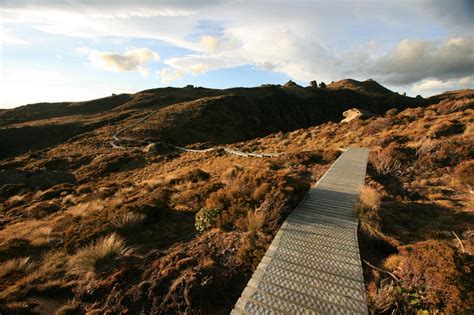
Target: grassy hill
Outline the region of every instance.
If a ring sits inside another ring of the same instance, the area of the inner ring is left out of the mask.
[[[149,90],[130,95],[121,95],[80,103],[38,104],[0,112],[0,239],[0,312],[5,313],[129,313],[199,313],[226,314],[232,308],[281,223],[338,156],[342,147],[365,146],[371,150],[365,188],[358,209],[360,221],[359,238],[362,258],[377,268],[363,264],[369,307],[375,313],[415,313],[417,309],[448,313],[473,312],[474,207],[472,194],[474,167],[474,90],[448,92],[426,99],[415,99],[388,92],[369,82],[364,91],[342,84],[324,89],[270,86],[221,90],[194,88]],[[158,152],[143,152],[139,149],[112,149],[109,142],[116,131],[129,126],[120,136],[123,144],[133,146],[159,141],[192,147],[208,147],[224,144],[243,151],[284,153],[274,158],[244,158],[217,150],[204,153],[181,152],[168,147],[158,147]],[[376,116],[340,124],[343,111],[355,107],[371,110]]]
[[[391,108],[404,108],[429,104],[430,100],[416,99],[392,93],[388,95],[369,94],[349,89],[329,89],[271,86],[264,86],[255,88],[237,88],[222,90],[199,88],[167,88],[148,90],[131,95],[122,94],[85,102],[65,103],[44,103],[28,105],[0,112],[0,157],[8,157],[23,153],[33,149],[41,149],[62,143],[80,135],[101,130],[106,125],[122,126],[133,123],[136,119],[160,109],[154,117],[131,134],[134,139],[140,138],[144,141],[155,141],[160,140],[182,145],[199,142],[220,143],[230,143],[266,135],[273,132],[282,131],[286,132],[330,121],[339,121],[341,112],[353,107],[358,107],[380,114]]]

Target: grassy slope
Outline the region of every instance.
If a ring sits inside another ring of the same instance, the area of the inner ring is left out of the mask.
[[[217,116],[208,115],[215,103],[201,100],[169,106],[145,126],[134,128],[128,137],[141,136],[157,139],[175,123],[188,139],[185,144],[193,142],[191,131],[201,124],[190,124],[197,121],[204,123],[223,117],[224,138],[211,138],[213,130],[200,130],[196,142],[231,142],[233,146],[244,150],[289,152],[282,157],[269,159],[247,159],[216,152],[203,154],[170,152],[162,155],[109,150],[107,140],[118,125],[103,125],[73,139],[48,148],[1,161],[0,258],[11,263],[0,268],[0,308],[25,312],[41,308],[50,310],[62,305],[63,309],[106,310],[116,313],[127,310],[132,313],[182,311],[225,313],[232,307],[281,222],[303,196],[309,184],[315,182],[336,157],[338,148],[352,145],[368,146],[372,151],[367,184],[375,188],[383,198],[381,208],[367,219],[368,230],[360,233],[362,257],[380,268],[392,270],[401,280],[401,286],[408,290],[428,284],[421,307],[450,311],[471,306],[468,294],[474,286],[469,282],[473,256],[462,254],[452,231],[462,238],[466,253],[472,253],[472,195],[468,191],[473,154],[473,93],[468,91],[440,96],[434,100],[442,102],[426,108],[410,108],[399,112],[392,110],[383,116],[341,125],[334,123],[278,133],[242,142],[230,136],[246,126],[236,119],[229,128],[227,119],[235,116],[232,107],[239,103],[264,104],[263,99],[272,100],[273,90],[268,98],[262,98],[261,91],[254,89],[243,97],[244,90],[233,90],[230,102],[225,96]],[[387,274],[365,269],[370,306],[381,312],[380,300],[387,300]],[[203,207],[223,210],[214,228],[198,235],[194,228],[194,216]],[[135,251],[122,253],[120,244],[105,243],[98,250],[97,240],[114,233]],[[147,111],[126,109],[132,115],[124,123],[132,123]],[[389,312],[406,296],[389,295],[399,299],[386,307]],[[292,103],[268,101],[269,106],[288,106]],[[28,262],[13,259],[31,257]],[[288,130],[300,128],[301,121]],[[249,133],[244,138],[253,138],[256,134]]]

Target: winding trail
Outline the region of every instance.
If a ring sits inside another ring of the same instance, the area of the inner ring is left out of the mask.
[[[349,148],[336,161],[320,180],[310,190],[308,194],[282,225],[240,297],[230,314],[368,314],[365,296],[364,281],[357,237],[358,220],[354,210],[360,189],[364,182],[369,149],[363,148]]]
[[[284,153],[272,153],[250,152],[246,152],[231,148],[231,147],[220,146],[204,149],[194,149],[183,147],[176,146],[168,143],[160,142],[167,146],[178,150],[186,152],[205,153],[217,150],[222,150],[229,154],[231,154],[246,157],[256,157],[260,158],[269,157],[276,157]],[[122,140],[119,137],[120,134],[137,126],[150,118],[158,113],[158,110],[138,120],[135,124],[119,129],[112,135],[112,140],[108,141],[113,149],[145,150],[145,147],[129,146],[123,146],[118,143]]]

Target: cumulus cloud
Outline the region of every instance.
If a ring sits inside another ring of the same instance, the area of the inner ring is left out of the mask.
[[[203,47],[207,52],[212,53],[216,53],[220,48],[221,43],[220,43],[219,39],[213,36],[206,35],[208,36],[202,36],[200,42]]]
[[[160,1],[136,0],[103,1],[5,0],[0,10],[5,21],[14,23],[21,19],[42,32],[94,39],[103,36],[155,39],[180,48],[180,52],[163,61],[166,66],[159,74],[162,81],[166,83],[182,78],[185,74],[198,75],[209,71],[245,65],[252,65],[265,70],[284,73],[294,79],[307,81],[313,79],[328,81],[338,79],[349,75],[357,79],[372,77],[384,83],[407,86],[423,80],[433,80],[441,82],[454,82],[473,73],[473,38],[466,26],[472,19],[472,1],[464,0],[449,3],[449,11],[445,1],[438,0],[428,3],[424,0],[393,2],[382,1],[375,7],[372,2],[340,1],[331,2],[317,1],[277,1],[269,5],[267,1],[252,1],[244,5],[239,1],[193,1],[189,0],[177,1],[166,0]],[[92,52],[87,54],[92,64],[101,68],[114,71],[137,71],[145,75],[149,71],[146,64],[156,59],[151,51],[134,51],[122,53]],[[449,38],[442,40],[432,38],[447,34]],[[439,18],[439,12],[446,13],[444,18]]]
[[[175,81],[183,77],[184,73],[182,71],[168,67],[164,68],[163,68],[160,73],[161,82],[164,83],[169,83],[173,81]]]
[[[474,37],[457,37],[442,41],[412,40],[403,40],[393,50],[377,60],[373,64],[370,68],[370,71],[379,75],[384,78],[386,82],[398,85],[410,84],[426,78],[435,78],[439,80],[444,80],[463,77],[474,73]]]
[[[100,52],[84,49],[80,50],[88,53],[88,57],[92,65],[96,67],[117,72],[138,72],[144,76],[148,75],[149,71],[146,65],[152,61],[160,61],[160,57],[159,54],[147,48],[129,48],[124,53]]]

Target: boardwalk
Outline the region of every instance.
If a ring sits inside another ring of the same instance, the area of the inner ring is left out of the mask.
[[[361,148],[351,148],[341,155],[328,171],[310,191],[306,197],[284,222],[234,308],[231,314],[367,314],[362,268],[359,253],[357,237],[357,218],[353,209],[357,199],[359,190],[364,181],[368,154],[368,150]]]

